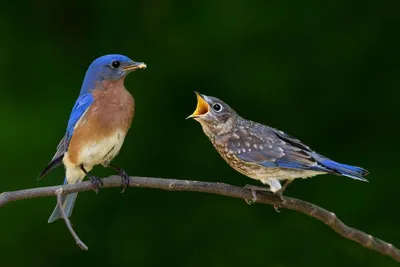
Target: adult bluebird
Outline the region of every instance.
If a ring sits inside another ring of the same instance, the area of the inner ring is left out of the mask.
[[[97,193],[102,184],[100,179],[89,174],[93,167],[98,164],[115,169],[120,173],[124,190],[129,184],[129,176],[121,169],[109,163],[119,152],[129,129],[134,115],[134,100],[131,94],[125,89],[124,81],[127,74],[138,69],[147,68],[144,63],[134,61],[123,55],[112,54],[100,57],[93,61],[86,73],[79,96],[71,112],[65,135],[60,142],[53,158],[39,176],[41,178],[63,162],[65,169],[65,179],[64,184],[72,184],[81,182],[87,175]],[[73,193],[63,197],[62,206],[67,216],[71,216],[77,193]],[[57,205],[48,221],[50,223],[60,218],[61,212]]]
[[[188,117],[197,120],[201,125],[205,134],[207,135],[218,152],[232,168],[249,177],[260,181],[264,184],[269,185],[269,189],[274,193],[281,194],[285,187],[281,187],[280,180],[286,180],[286,186],[292,181],[297,178],[306,178],[321,174],[334,174],[344,176],[363,181],[367,181],[364,177],[369,173],[362,168],[339,163],[325,157],[312,150],[299,140],[279,130],[240,117],[236,112],[220,99],[200,94],[196,92],[198,104],[194,113]]]

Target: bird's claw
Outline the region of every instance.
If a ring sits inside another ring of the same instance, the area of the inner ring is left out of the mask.
[[[282,207],[281,205],[284,205],[286,202],[285,197],[284,199],[283,195],[281,191],[279,191],[275,193],[280,199],[281,203],[278,205],[274,205],[274,208],[276,212],[280,213],[281,211],[278,209]]]
[[[252,198],[251,200],[245,199],[245,202],[249,205],[253,204],[253,203],[257,202],[258,198],[257,197],[257,191],[270,192],[270,190],[269,188],[251,185],[246,184],[244,188],[248,189],[250,190],[252,194]],[[278,196],[280,199],[280,203],[274,206],[275,211],[279,213],[282,212],[278,209],[281,208],[286,202],[286,201],[282,194],[282,191],[278,191],[273,193]]]
[[[257,191],[269,191],[269,189],[264,187],[257,186],[246,184],[244,188],[248,189],[250,190],[252,194],[252,198],[251,200],[245,199],[245,202],[249,205],[250,205],[257,202],[258,198],[257,195]]]
[[[96,193],[96,195],[99,191],[99,190],[103,185],[103,183],[101,179],[95,176],[90,176],[90,178],[89,178],[92,185],[93,189]]]
[[[252,198],[251,200],[245,199],[244,198],[245,202],[249,205],[253,205],[251,204],[256,203],[258,198],[257,199],[257,194],[256,190],[254,190],[250,189],[252,194]]]
[[[121,193],[124,193],[126,189],[129,185],[130,181],[130,177],[129,176],[125,171],[121,169],[120,172],[121,181],[122,185],[122,189]]]

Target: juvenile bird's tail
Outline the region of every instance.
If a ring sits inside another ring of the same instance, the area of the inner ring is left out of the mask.
[[[347,165],[336,162],[329,159],[324,159],[320,161],[320,164],[333,171],[344,176],[345,176],[358,180],[368,182],[368,180],[362,177],[368,175],[368,171],[360,167]]]
[[[62,196],[62,206],[65,213],[67,217],[70,217],[72,213],[76,198],[77,198],[78,193],[72,193],[65,196]],[[57,204],[53,212],[48,220],[48,223],[51,223],[55,221],[61,217],[61,211],[59,208],[58,204]],[[65,184],[67,183],[65,179],[64,185]]]

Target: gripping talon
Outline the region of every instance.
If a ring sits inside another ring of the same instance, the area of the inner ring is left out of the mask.
[[[93,189],[96,193],[97,195],[99,191],[99,190],[103,185],[103,183],[101,179],[95,176],[90,176],[89,179],[92,184]]]
[[[250,200],[245,199],[245,202],[249,205],[253,204],[253,203],[257,202],[258,198],[257,195],[257,191],[261,191],[266,192],[271,191],[268,188],[257,186],[246,184],[244,188],[249,189],[251,191],[252,195],[252,199]]]
[[[253,203],[257,202],[257,191],[252,189],[250,189],[252,194],[252,198],[251,200],[245,199],[245,202],[249,205],[253,204]]]
[[[280,206],[275,205],[273,206],[275,210],[277,213],[281,213],[280,209],[279,211]]]
[[[128,186],[129,188],[130,179],[129,175],[123,170],[121,168],[120,173],[121,181],[122,185],[122,189],[121,193],[124,193],[127,188]]]
[[[275,194],[279,197],[281,202],[280,205],[274,205],[274,210],[275,208],[276,212],[280,213],[281,211],[278,209],[282,207],[281,205],[283,205],[287,202],[286,201],[283,196],[281,189],[280,191],[276,192]]]
[[[121,183],[122,189],[121,193],[124,193],[126,189],[129,185],[130,181],[130,178],[128,174],[122,169],[118,167],[108,163],[104,166],[109,167],[119,172],[119,176],[121,177]]]

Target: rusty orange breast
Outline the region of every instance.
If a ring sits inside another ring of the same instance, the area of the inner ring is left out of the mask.
[[[106,137],[113,135],[116,131],[120,131],[126,134],[130,127],[134,114],[135,103],[133,97],[124,87],[124,79],[115,82],[109,81],[105,81],[100,85],[96,86],[97,89],[92,91],[94,101],[87,111],[78,122],[68,148],[69,160],[77,165],[81,164],[77,161],[81,147],[86,143],[101,140]]]

